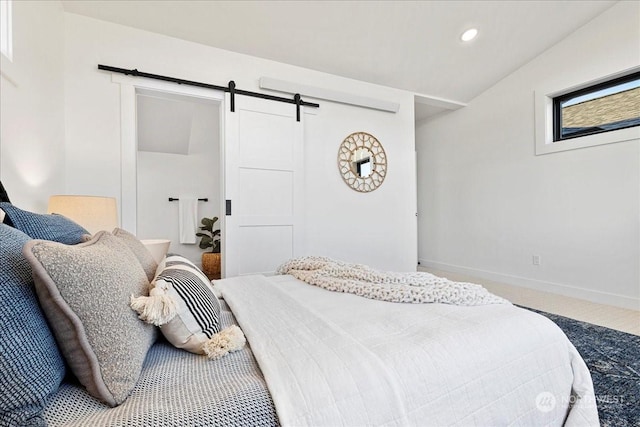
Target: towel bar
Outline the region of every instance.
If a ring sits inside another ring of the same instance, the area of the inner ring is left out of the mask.
[[[179,198],[177,198],[169,197],[168,200],[170,202],[175,201],[179,201]],[[199,198],[198,201],[208,202],[208,198]]]

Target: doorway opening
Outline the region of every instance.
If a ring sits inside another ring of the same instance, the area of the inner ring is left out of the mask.
[[[222,217],[221,207],[222,203],[221,136],[220,132],[221,102],[217,100],[144,88],[135,88],[136,144],[135,164],[136,178],[136,234],[139,239],[167,239],[171,241],[169,252],[178,253],[200,267],[203,250],[199,246],[200,238],[195,236],[202,218]],[[195,203],[196,219],[195,230],[187,215],[180,220],[180,204],[193,197],[200,200]],[[218,220],[213,229],[222,228],[222,221]]]

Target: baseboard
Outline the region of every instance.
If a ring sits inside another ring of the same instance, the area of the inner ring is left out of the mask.
[[[640,310],[640,299],[630,297],[611,293],[581,288],[564,284],[538,280],[517,276],[455,265],[428,260],[420,259],[420,267],[429,268],[472,276],[493,281],[540,291],[547,292],[584,300],[600,304],[610,305],[627,309]]]

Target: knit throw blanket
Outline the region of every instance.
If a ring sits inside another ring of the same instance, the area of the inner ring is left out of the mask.
[[[372,299],[390,302],[411,303],[440,303],[465,306],[471,306],[491,304],[510,304],[507,300],[492,294],[480,285],[461,282],[455,282],[424,272],[415,272],[407,273],[378,271],[364,265],[356,264],[350,264],[325,257],[306,256],[289,260],[278,268],[277,274],[288,274],[302,281],[331,291],[349,293]]]

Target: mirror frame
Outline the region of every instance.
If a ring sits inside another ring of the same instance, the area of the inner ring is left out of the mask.
[[[382,145],[376,137],[366,132],[354,132],[346,137],[341,144],[338,151],[338,168],[344,182],[351,188],[356,191],[365,193],[373,191],[382,185],[387,173],[387,158],[386,153]],[[368,176],[364,177],[359,176],[355,171],[352,160],[353,156],[359,149],[364,149],[368,151],[372,154],[372,168],[371,172]]]

